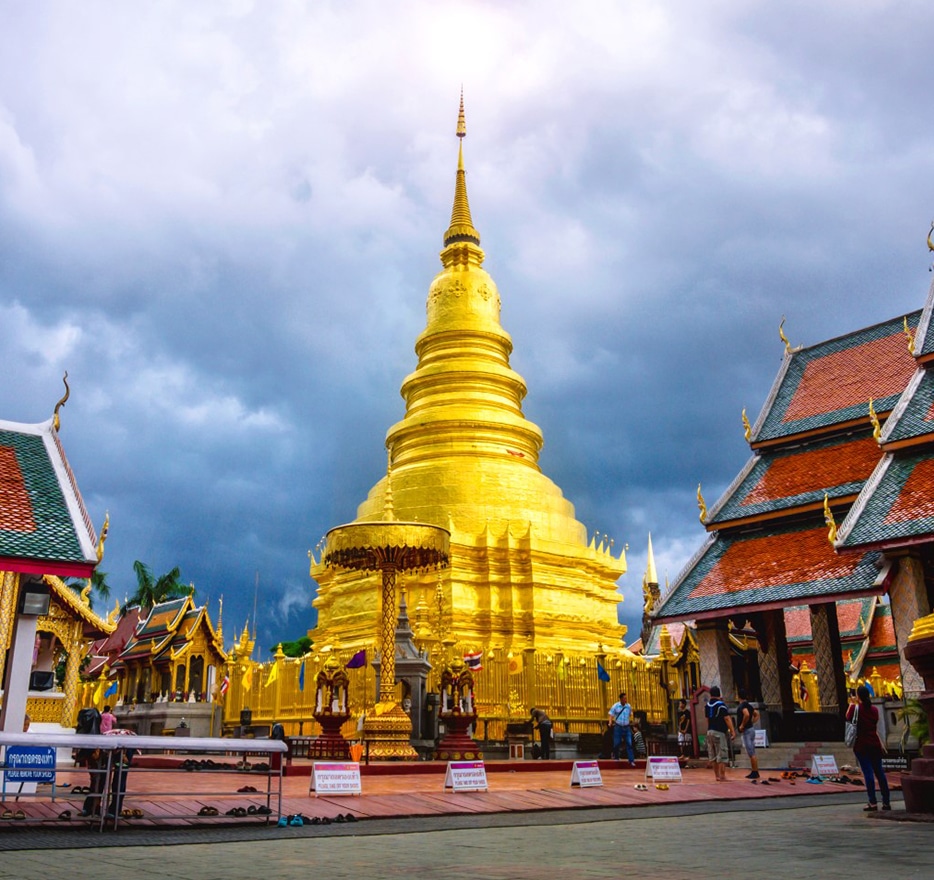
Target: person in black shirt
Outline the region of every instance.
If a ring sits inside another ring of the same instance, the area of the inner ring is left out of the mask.
[[[743,688],[739,688],[737,692],[739,699],[739,704],[736,711],[736,723],[737,731],[741,736],[745,750],[750,759],[751,771],[746,778],[751,779],[758,779],[760,775],[758,771],[758,762],[755,749],[755,724],[759,715],[758,710],[747,700],[747,691]]]
[[[677,721],[678,727],[678,734],[679,756],[682,761],[687,760],[689,752],[693,753],[692,720],[690,711],[688,708],[686,700],[680,699],[678,707]]]
[[[717,781],[726,781],[725,771],[726,765],[729,761],[729,742],[734,736],[734,726],[728,708],[721,698],[721,689],[715,685],[710,688],[710,699],[706,707],[706,714],[708,722],[707,741],[708,755],[715,771],[715,777]]]

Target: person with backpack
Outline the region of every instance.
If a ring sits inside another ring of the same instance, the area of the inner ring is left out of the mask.
[[[726,781],[725,771],[726,765],[729,761],[729,744],[735,735],[733,722],[728,709],[721,697],[721,691],[719,686],[715,685],[710,688],[710,699],[706,705],[705,712],[708,723],[707,740],[708,755],[715,773],[715,777],[718,782]]]
[[[736,729],[741,736],[744,748],[750,760],[751,772],[745,777],[749,779],[756,779],[760,778],[755,746],[755,725],[759,719],[759,711],[747,700],[747,692],[745,688],[740,687],[737,691],[739,702],[736,712]]]

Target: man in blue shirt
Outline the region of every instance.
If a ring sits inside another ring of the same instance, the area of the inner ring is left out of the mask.
[[[620,693],[618,702],[609,709],[609,724],[613,731],[613,759],[620,760],[622,742],[625,741],[629,767],[635,767],[632,732],[631,728],[632,708],[628,702],[626,693]]]

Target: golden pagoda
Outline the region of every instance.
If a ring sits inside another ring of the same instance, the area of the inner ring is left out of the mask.
[[[607,537],[588,539],[587,528],[575,518],[574,507],[538,466],[543,440],[541,429],[523,416],[521,405],[527,389],[524,379],[509,367],[512,340],[500,323],[500,297],[494,280],[482,267],[484,255],[468,202],[462,143],[466,129],[462,96],[456,134],[460,139],[453,208],[440,257],[443,267],[428,288],[426,326],[415,343],[418,365],[400,386],[406,405],[405,417],[389,429],[385,439],[392,475],[379,480],[358,508],[355,522],[377,522],[383,517],[390,478],[392,505],[398,520],[436,525],[450,531],[450,566],[442,572],[425,572],[407,577],[405,585],[420,624],[423,637],[429,629],[439,649],[442,638],[461,649],[504,655],[525,651],[599,653],[632,657],[621,646],[625,629],[618,621],[617,580],[626,570],[624,549],[616,557]],[[318,584],[318,627],[310,634],[318,647],[337,639],[347,649],[373,645],[379,618],[379,584],[372,574],[326,566],[312,556],[311,574]]]

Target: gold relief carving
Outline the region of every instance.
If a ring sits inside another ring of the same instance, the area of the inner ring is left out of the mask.
[[[478,289],[478,293],[484,301],[489,301],[492,294],[491,293],[489,286],[485,284],[481,284]]]

